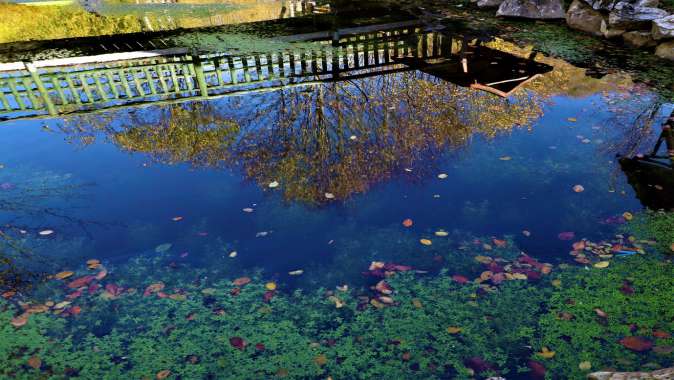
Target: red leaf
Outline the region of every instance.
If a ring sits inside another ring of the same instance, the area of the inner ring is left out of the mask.
[[[454,281],[460,284],[465,284],[469,282],[469,280],[467,277],[460,275],[453,275],[452,278]]]
[[[240,337],[231,337],[229,340],[231,345],[235,348],[240,350],[244,350],[246,343],[244,339]]]
[[[251,279],[248,277],[242,277],[235,279],[233,282],[234,285],[238,287],[241,286],[245,285],[251,282]]]
[[[575,233],[573,232],[561,232],[558,234],[558,238],[561,240],[565,240],[566,241],[571,240],[575,238]]]
[[[544,380],[545,378],[546,370],[545,366],[541,363],[537,361],[533,360],[528,361],[528,365],[531,371],[530,371],[529,375],[530,379],[535,380]]]
[[[648,351],[653,347],[653,343],[649,340],[643,337],[635,336],[629,336],[619,340],[620,344],[629,349],[633,351],[640,352]]]
[[[92,281],[96,278],[92,275],[88,275],[74,280],[68,284],[68,287],[72,289],[77,288],[84,286],[86,286]]]

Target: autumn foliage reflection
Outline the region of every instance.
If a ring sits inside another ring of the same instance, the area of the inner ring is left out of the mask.
[[[149,153],[157,161],[170,164],[186,162],[198,167],[240,166],[248,177],[263,186],[273,181],[278,181],[286,199],[317,203],[326,201],[326,193],[333,194],[335,199],[344,199],[355,193],[366,191],[374,184],[410,168],[417,176],[433,170],[433,158],[447,149],[457,149],[464,146],[475,134],[490,138],[519,126],[526,126],[541,114],[540,99],[522,90],[508,100],[483,92],[455,86],[418,72],[406,72],[304,87],[289,88],[277,91],[224,99],[216,102],[173,105],[136,113],[123,120],[119,126],[88,120],[80,125],[101,125],[113,142],[126,151]]]

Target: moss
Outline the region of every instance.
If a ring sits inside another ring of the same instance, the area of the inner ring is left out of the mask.
[[[625,336],[643,336],[661,346],[672,345],[673,339],[657,339],[653,337],[653,330],[674,331],[674,311],[672,307],[671,290],[674,286],[674,265],[646,256],[634,256],[614,260],[608,269],[587,271],[582,269],[571,270],[561,275],[561,288],[554,292],[549,301],[549,312],[542,316],[540,322],[540,339],[533,345],[539,348],[545,346],[556,352],[555,358],[546,362],[550,371],[561,378],[583,378],[587,372],[579,368],[579,362],[590,361],[593,369],[612,368],[622,371],[631,371],[647,368],[646,364],[660,366],[672,366],[672,354],[660,355],[652,352],[639,354],[625,348],[618,341]],[[607,318],[599,316],[597,310],[607,313]],[[627,287],[633,290],[632,294]]]
[[[652,211],[649,211],[639,214],[631,221],[627,227],[628,230],[633,232],[638,239],[654,239],[657,243],[657,247],[662,252],[670,254],[674,253],[672,249],[674,245],[674,212]]]

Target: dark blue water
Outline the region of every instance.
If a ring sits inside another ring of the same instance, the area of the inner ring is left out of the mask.
[[[627,123],[648,104],[649,94],[616,87],[609,91],[572,96],[562,92],[544,95],[529,89],[508,100],[417,75],[407,82],[377,77],[339,85],[331,84],[225,98],[213,101],[122,109],[60,119],[13,121],[1,124],[0,183],[5,183],[0,219],[3,230],[46,259],[37,268],[52,273],[94,257],[109,263],[122,263],[161,244],[173,244],[163,263],[242,271],[260,268],[271,276],[287,279],[287,272],[302,269],[304,278],[330,283],[357,277],[372,259],[412,262],[431,270],[436,264],[431,258],[449,244],[457,247],[464,243],[458,236],[511,238],[527,253],[551,262],[568,260],[569,243],[558,239],[560,231],[590,238],[613,233],[616,226],[605,220],[642,208],[614,157],[624,144]],[[431,94],[425,104],[392,95],[390,88],[424,90]],[[419,244],[421,237],[433,240],[432,247]],[[449,237],[434,236],[436,230],[452,232]],[[409,229],[400,224],[408,217],[414,221]],[[576,194],[572,186],[583,185],[584,191]],[[40,236],[38,231],[53,230],[52,235]],[[649,132],[641,138],[650,142]]]

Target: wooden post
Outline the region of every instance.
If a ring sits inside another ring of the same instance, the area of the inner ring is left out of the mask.
[[[29,72],[45,104],[46,109],[50,115],[57,115],[58,113],[39,75],[35,66],[31,63],[24,63]],[[27,92],[32,90],[26,87]],[[32,108],[37,109],[34,104]]]
[[[208,97],[208,91],[207,84],[204,73],[200,56],[196,54],[192,54],[192,59],[195,75],[197,80],[197,84],[200,91],[201,96]]]

